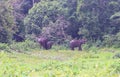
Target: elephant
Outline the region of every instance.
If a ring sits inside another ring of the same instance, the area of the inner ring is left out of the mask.
[[[42,47],[47,50],[50,49],[51,49],[52,45],[53,45],[53,41],[49,41],[48,38],[44,37],[40,37],[38,38],[37,36],[37,40]]]
[[[78,50],[82,50],[82,49],[81,45],[86,43],[87,40],[85,39],[80,39],[76,40],[78,39],[74,39],[70,41],[70,46],[71,50],[75,50],[73,49],[77,47],[80,49]]]
[[[45,49],[47,50],[48,49],[47,46],[48,39],[45,37],[37,37],[37,40],[40,45]]]
[[[55,43],[52,41],[48,41],[47,44],[47,49],[51,49],[53,44]]]

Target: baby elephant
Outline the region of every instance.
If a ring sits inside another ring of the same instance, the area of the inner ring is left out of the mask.
[[[74,39],[70,41],[70,46],[71,50],[75,50],[73,49],[77,47],[80,49],[78,50],[82,50],[81,45],[86,43],[87,40],[86,39],[82,39],[76,40],[78,39]]]

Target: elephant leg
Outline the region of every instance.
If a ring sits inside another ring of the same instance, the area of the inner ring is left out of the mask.
[[[46,48],[51,49],[51,46],[47,45],[49,46]]]
[[[51,44],[47,43],[47,49],[51,49]]]
[[[43,49],[46,49],[46,47],[45,43],[42,43],[41,45]]]
[[[45,43],[45,49],[48,50],[49,49],[47,43]]]
[[[74,47],[71,47],[71,50],[74,50]]]
[[[44,46],[44,49],[48,50],[47,46]]]
[[[79,50],[82,51],[81,45],[80,47],[79,45]]]
[[[42,48],[45,49],[45,47],[46,46],[42,45]]]

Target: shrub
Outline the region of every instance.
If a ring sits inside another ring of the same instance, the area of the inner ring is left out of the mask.
[[[39,45],[33,41],[29,40],[25,40],[24,42],[18,42],[20,43],[16,42],[12,42],[14,43],[10,45],[10,47],[12,50],[20,52],[31,51],[31,50],[39,48]]]
[[[120,58],[120,52],[118,53],[117,53],[112,57],[115,58]]]
[[[10,52],[10,49],[8,44],[4,43],[0,43],[0,51],[6,51]]]
[[[120,62],[114,62],[111,66],[114,70],[115,73],[120,73]]]
[[[104,46],[111,47],[112,46],[116,48],[118,48],[120,45],[120,32],[119,32],[115,35],[104,35],[103,40],[104,38],[103,45]]]

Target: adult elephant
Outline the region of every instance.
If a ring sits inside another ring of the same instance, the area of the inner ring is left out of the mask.
[[[70,41],[70,46],[71,50],[75,50],[73,49],[77,47],[80,49],[78,50],[82,50],[82,49],[81,45],[86,43],[86,39],[80,39],[76,40],[78,39],[74,39]]]
[[[36,38],[38,42],[43,48],[47,50],[48,49],[47,46],[48,39],[45,37],[38,37]]]
[[[53,45],[53,41],[49,41],[48,38],[44,37],[37,37],[37,40],[42,47],[47,50],[50,49],[51,49],[52,45]]]

